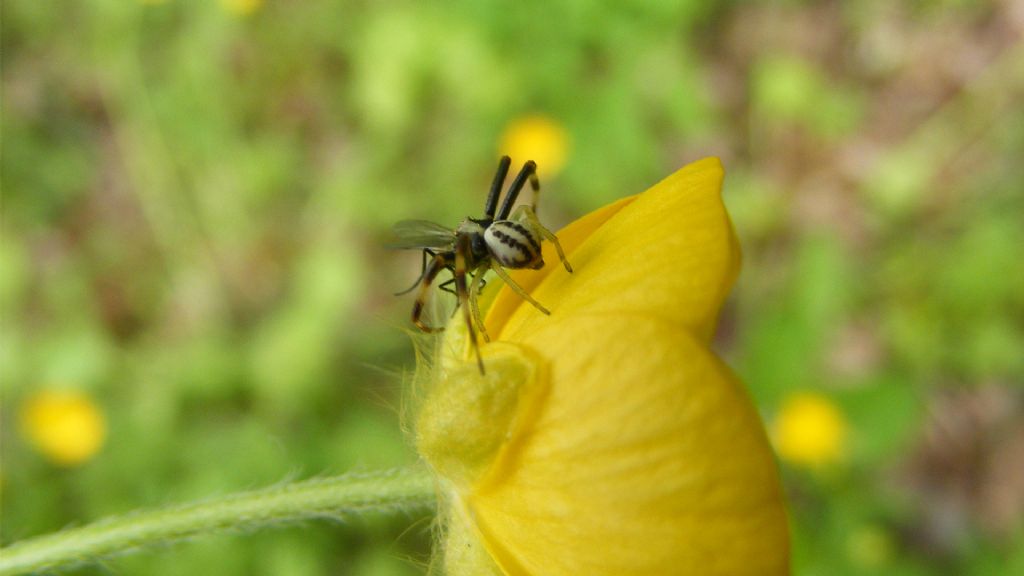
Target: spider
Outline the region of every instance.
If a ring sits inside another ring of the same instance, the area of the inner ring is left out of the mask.
[[[439,273],[446,269],[452,272],[453,277],[438,287],[456,295],[466,322],[480,372],[485,373],[476,338],[476,326],[486,342],[490,340],[480,315],[477,296],[485,284],[484,274],[491,269],[517,294],[547,316],[550,312],[513,281],[505,269],[541,269],[544,265],[541,252],[542,238],[552,242],[564,267],[571,273],[572,269],[555,235],[542,225],[536,215],[537,200],[540,188],[534,160],[527,161],[512,182],[499,210],[497,203],[512,161],[507,155],[500,159],[485,205],[483,218],[466,217],[454,230],[426,220],[404,220],[395,224],[394,231],[399,240],[391,248],[422,250],[421,275],[410,288],[395,295],[403,295],[419,287],[419,292],[412,309],[412,323],[425,332],[436,332],[443,329],[427,326],[421,318],[430,287]],[[512,207],[528,179],[534,192],[534,199],[531,205],[521,205],[512,213]],[[467,284],[467,274],[472,279]]]

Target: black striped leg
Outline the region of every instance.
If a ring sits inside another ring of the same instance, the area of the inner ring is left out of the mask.
[[[473,348],[481,375],[485,375],[485,371],[477,340],[472,314],[469,304],[469,293],[466,280],[466,255],[471,253],[470,240],[470,234],[461,234],[457,236],[455,255],[455,280],[459,303],[466,321],[469,339]]]
[[[502,187],[507,176],[511,162],[510,156],[502,156],[492,183],[485,205],[485,218],[493,220]]]
[[[539,192],[540,187],[538,178],[536,174],[536,163],[531,160],[526,162],[516,177],[511,184],[496,218],[498,220],[503,220],[507,219],[527,179],[529,179],[531,186],[535,192]]]
[[[522,298],[531,304],[541,312],[549,316],[551,312],[534,299],[513,280],[498,263],[492,261],[491,267],[502,280],[515,292]]]
[[[457,295],[456,294],[455,290],[450,286],[454,286],[455,281],[454,277],[437,286],[438,288],[443,291],[453,295]]]
[[[437,286],[439,290],[446,292],[455,296],[457,296],[456,290],[452,287],[455,285],[454,270],[452,267],[453,277],[444,282]],[[459,308],[457,305],[453,307],[449,316],[449,320],[455,317],[459,310]]]
[[[422,254],[421,273],[415,282],[407,289],[400,292],[394,293],[394,296],[401,296],[410,292],[419,286],[426,272],[428,255],[432,257],[436,255],[431,249],[423,249]]]
[[[478,327],[485,342],[490,342],[490,338],[482,318],[478,302],[478,296],[484,285],[483,277],[487,270],[486,266],[477,269],[473,275],[473,279],[469,287],[469,295],[468,299],[473,317]]]
[[[454,268],[451,267],[448,269],[452,270],[453,277],[439,285],[438,286],[439,289],[452,295],[457,296],[457,291],[451,286],[454,286],[456,281],[454,277]],[[450,318],[453,318],[459,312],[459,307],[457,306],[451,310]],[[472,283],[471,285],[471,293],[472,291]]]
[[[420,285],[420,289],[416,301],[414,302],[412,314],[412,322],[421,330],[429,333],[442,331],[443,328],[430,327],[423,323],[421,318],[426,299],[429,294],[430,286],[440,271],[450,267],[450,261],[451,253],[440,253],[434,255],[433,259],[425,270]]]
[[[574,272],[565,255],[556,235],[542,225],[533,208],[525,205],[521,205],[512,216],[512,220],[521,222],[525,220],[527,225],[541,234],[546,239],[554,245],[561,262],[569,273]]]

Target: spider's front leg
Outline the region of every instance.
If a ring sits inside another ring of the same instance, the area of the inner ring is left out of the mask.
[[[501,158],[488,195],[485,204],[485,218],[493,220],[495,216],[498,201],[501,190],[508,173],[511,162],[510,156],[501,156]]]
[[[452,278],[438,285],[438,289],[453,295],[457,295],[456,294],[455,290],[450,286],[454,286],[455,280],[454,275]]]
[[[443,330],[443,328],[430,327],[423,323],[422,318],[422,314],[425,303],[429,293],[430,286],[439,272],[451,266],[450,253],[439,253],[434,255],[429,265],[424,271],[419,284],[420,288],[416,301],[414,303],[412,313],[412,322],[421,330],[428,333],[438,332]]]
[[[569,273],[574,272],[565,255],[563,250],[556,235],[542,225],[536,214],[533,206],[521,205],[512,213],[511,220],[520,222],[534,230],[554,245],[561,262]],[[536,194],[535,198],[534,207],[536,204]]]
[[[480,293],[486,285],[486,281],[483,277],[489,268],[483,267],[469,273],[473,279],[469,282],[469,293],[468,300],[471,312],[478,328],[485,342],[490,342],[490,338],[483,321],[481,311],[477,299]],[[456,290],[450,287],[455,285],[456,279],[454,276],[437,287],[441,290],[447,292],[453,295],[457,296]],[[451,316],[452,318],[460,311],[457,305],[452,311]]]
[[[522,189],[528,180],[535,193],[535,200],[540,188],[539,180],[536,174],[536,163],[530,159],[524,165],[511,184],[501,207],[496,216],[496,220],[504,220],[508,219],[514,205]]]
[[[481,267],[474,272],[469,287],[469,292],[468,299],[473,317],[485,342],[490,342],[490,338],[483,321],[480,308],[478,302],[478,297],[486,282],[483,278],[489,268]]]
[[[496,262],[492,261],[491,268],[505,283],[510,288],[518,295],[536,308],[545,315],[551,315],[550,311],[535,299],[513,280],[509,274]]]
[[[466,281],[467,267],[467,256],[471,255],[470,234],[459,234],[456,241],[455,254],[455,268],[454,275],[459,304],[462,308],[465,321],[467,325],[468,335],[475,354],[480,373],[484,375],[485,371],[476,336],[473,314],[470,308],[470,299],[471,295]]]

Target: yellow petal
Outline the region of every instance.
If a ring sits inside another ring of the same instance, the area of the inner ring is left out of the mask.
[[[730,221],[719,196],[724,172],[717,158],[707,158],[684,167],[639,196],[613,204],[569,226],[558,234],[575,272],[570,275],[561,266],[551,243],[544,243],[544,271],[517,271],[512,277],[553,313],[549,319],[506,288],[500,292],[486,319],[489,332],[503,340],[518,341],[556,319],[579,314],[610,313],[655,316],[691,329],[698,338],[707,342],[713,333],[718,311],[737,274],[741,255]]]
[[[531,333],[525,342],[550,358],[550,386],[529,427],[510,438],[490,473],[466,497],[487,549],[509,576],[731,574],[783,575],[788,569],[788,530],[776,467],[757,414],[744,391],[729,371],[690,331],[658,319],[615,315],[575,315]]]

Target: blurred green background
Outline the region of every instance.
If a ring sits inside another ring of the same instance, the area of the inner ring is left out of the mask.
[[[792,512],[796,574],[1010,574],[1024,566],[1024,1],[730,2],[405,2],[200,0],[58,2],[9,0],[2,10],[2,226],[0,248],[3,543],[116,513],[322,474],[402,465],[415,460],[400,426],[402,375],[414,367],[407,320],[412,297],[392,297],[418,274],[418,255],[384,250],[391,222],[408,217],[451,223],[479,211],[503,140],[537,114],[568,139],[525,134],[566,154],[565,169],[539,161],[546,194],[539,216],[554,229],[616,198],[639,192],[689,161],[719,155],[727,168],[725,196],[744,248],[745,267],[720,329],[718,346],[751,389],[778,446]],[[429,555],[430,518],[406,515],[214,537],[106,562],[74,574],[418,574]],[[32,421],[85,421],[73,439],[88,445],[63,456],[32,440]],[[78,394],[56,409],[46,403],[52,390]]]

